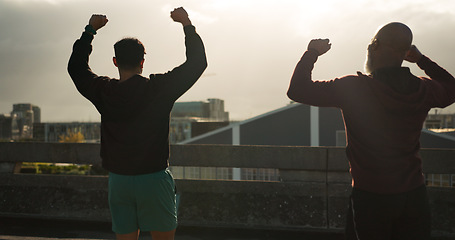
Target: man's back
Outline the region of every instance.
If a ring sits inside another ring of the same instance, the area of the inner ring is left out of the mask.
[[[124,81],[98,76],[91,71],[88,65],[88,57],[91,51],[91,42],[93,37],[84,32],[81,38],[75,42],[72,55],[68,65],[68,70],[74,82],[80,93],[93,103],[101,115],[101,154],[103,167],[110,172],[125,175],[136,175],[160,171],[168,167],[169,149],[169,115],[175,101],[191,87],[201,75],[207,66],[204,47],[202,41],[192,25],[184,26],[187,60],[183,64],[164,74],[153,74],[146,78],[136,74]]]
[[[309,49],[304,55],[298,64],[294,73],[288,95],[292,99],[298,102],[325,107],[336,107],[341,109],[345,123],[347,138],[347,154],[351,167],[351,173],[354,187],[376,193],[396,193],[408,191],[423,184],[423,176],[421,166],[421,160],[418,154],[421,128],[429,110],[433,107],[445,107],[454,102],[455,96],[449,92],[455,92],[455,81],[450,74],[426,57],[422,57],[418,64],[431,78],[417,78],[410,73],[408,68],[382,68],[371,76],[360,74],[356,76],[348,76],[328,81],[311,81],[311,71],[318,57],[318,52]],[[401,92],[392,83],[402,83],[409,86],[409,91]],[[388,76],[386,81],[382,76]]]

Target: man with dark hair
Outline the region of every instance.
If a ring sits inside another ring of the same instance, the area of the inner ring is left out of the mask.
[[[174,179],[168,170],[169,146],[169,118],[174,102],[195,83],[207,67],[205,51],[202,41],[188,17],[187,12],[182,8],[178,8],[170,13],[173,20],[182,24],[185,32],[186,60],[183,64],[164,74],[153,74],[148,78],[141,76],[144,60],[145,48],[139,40],[130,38],[121,40],[115,44],[114,64],[118,67],[120,79],[99,76],[92,72],[88,64],[90,54],[92,50],[91,43],[97,31],[107,23],[106,15],[93,15],[80,39],[75,42],[68,66],[68,71],[79,92],[91,102],[92,102],[101,115],[101,150],[102,166],[109,171],[109,202],[112,218],[112,229],[117,235],[117,239],[138,239],[140,230],[150,232],[154,240],[174,239],[177,219]]]
[[[138,39],[132,38],[125,38],[118,41],[114,46],[115,56],[113,60],[115,65],[123,69],[131,69],[137,66],[139,66],[144,59],[145,49],[142,43]]]
[[[402,23],[392,22],[379,29],[368,48],[366,70],[370,75],[359,74],[339,78],[329,81],[313,81],[311,74],[313,67],[319,56],[327,52],[332,47],[328,39],[319,39],[311,40],[306,51],[297,65],[293,74],[288,92],[289,98],[297,102],[324,107],[336,107],[341,109],[346,129],[347,141],[346,153],[349,160],[353,188],[351,196],[346,228],[347,239],[382,239],[429,239],[431,234],[430,210],[422,170],[422,162],[419,155],[421,130],[429,110],[434,107],[445,107],[455,102],[455,80],[453,76],[421,53],[412,43],[412,31]],[[408,68],[401,66],[404,60],[417,64],[429,77],[415,77]]]

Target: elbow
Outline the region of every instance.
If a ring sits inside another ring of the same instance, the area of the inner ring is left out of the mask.
[[[298,93],[297,93],[290,88],[289,88],[287,92],[287,97],[291,100],[295,102],[299,102],[302,103],[302,95]]]
[[[200,63],[201,61],[201,66],[204,70],[208,67],[208,63],[206,55],[204,54],[203,58],[202,56]]]
[[[203,71],[205,71],[207,69],[208,65],[208,63],[206,59],[204,59],[204,61],[202,65]]]
[[[296,101],[295,98],[295,94],[290,87],[287,92],[287,97],[290,99],[294,101]]]
[[[199,66],[198,68],[201,74],[207,69],[208,65],[207,59],[205,58],[201,59],[199,59],[201,60],[197,62],[199,62]]]
[[[69,63],[67,67],[67,71],[70,76],[73,77],[75,71],[73,66]]]

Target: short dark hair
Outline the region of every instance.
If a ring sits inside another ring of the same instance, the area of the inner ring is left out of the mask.
[[[138,67],[144,58],[145,50],[144,46],[138,39],[134,38],[124,38],[115,43],[114,47],[115,55],[118,67],[124,69],[132,69]]]

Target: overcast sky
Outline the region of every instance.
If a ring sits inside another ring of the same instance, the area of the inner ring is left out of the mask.
[[[182,6],[186,8],[194,25],[205,43],[209,66],[202,78],[178,101],[201,101],[210,98],[224,99],[226,109],[234,120],[246,119],[284,106],[289,103],[286,92],[293,70],[311,38],[330,38],[333,48],[317,62],[313,75],[314,79],[331,79],[363,70],[367,45],[379,26],[394,21],[405,22],[414,31],[414,42],[421,51],[453,74],[455,73],[455,1],[449,0],[426,0],[360,0],[338,1],[334,0],[318,1],[286,0],[275,1],[261,0],[190,0],[184,1],[158,0],[0,0],[0,113],[10,113],[14,103],[32,103],[42,108],[42,121],[99,121],[99,116],[94,107],[77,92],[66,70],[73,42],[80,36],[92,13],[102,13],[108,16],[109,22],[104,28],[99,30],[93,43],[94,48],[90,62],[92,69],[99,75],[118,76],[117,70],[112,63],[113,45],[117,40],[127,36],[139,38],[145,45],[147,52],[143,74],[167,72],[184,61],[184,37],[181,25],[170,20],[169,13],[174,7]],[[407,63],[413,73],[420,76],[425,74],[414,66]],[[453,106],[442,111],[446,113],[455,113]]]

